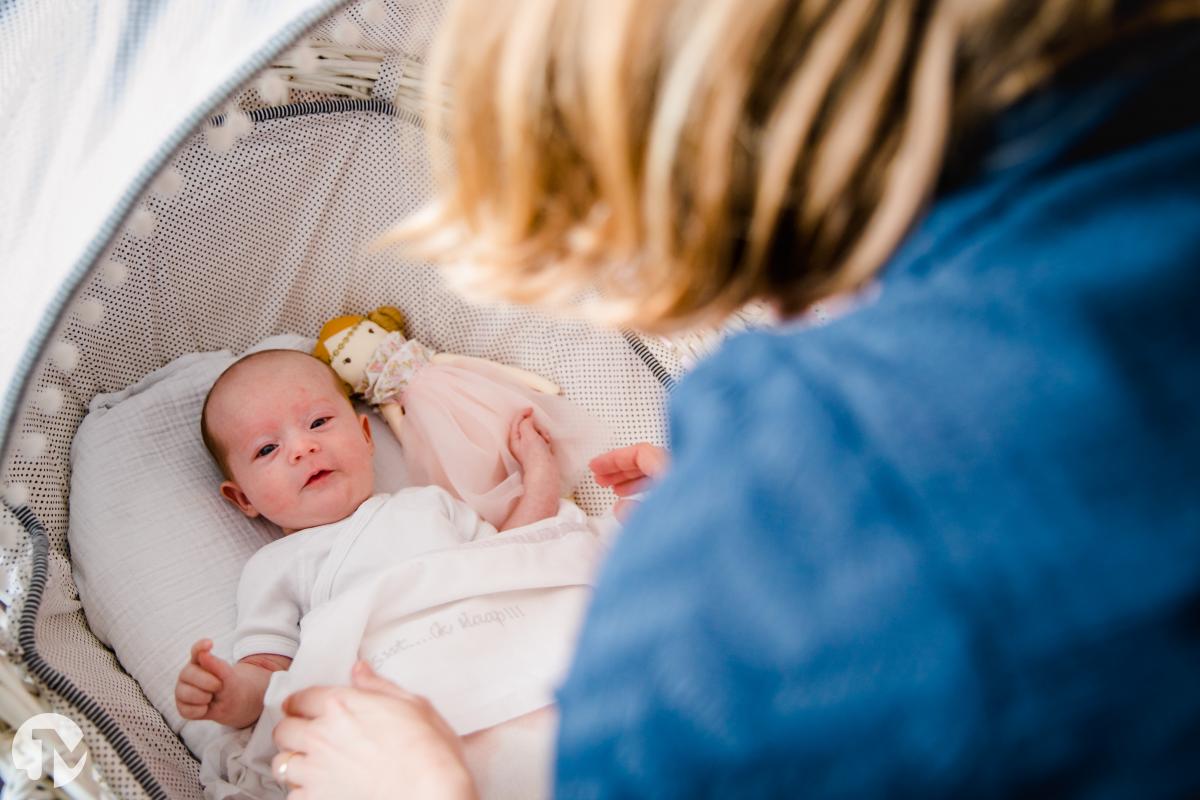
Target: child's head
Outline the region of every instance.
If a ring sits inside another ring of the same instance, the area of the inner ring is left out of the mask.
[[[221,494],[249,517],[262,516],[288,532],[345,519],[374,492],[373,444],[367,416],[358,414],[342,390],[340,381],[328,366],[304,352],[271,349],[246,356],[227,369],[215,382],[206,399],[201,425],[205,443],[227,479],[220,486]]]

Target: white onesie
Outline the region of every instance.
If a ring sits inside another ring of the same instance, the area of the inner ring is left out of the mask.
[[[238,589],[238,622],[232,656],[235,660],[260,652],[296,657],[303,637],[307,646],[290,671],[295,679],[362,656],[378,671],[410,691],[427,696],[460,735],[494,725],[552,702],[555,685],[566,667],[602,546],[581,510],[565,500],[554,518],[500,533],[465,504],[433,485],[370,498],[345,520],[289,534],[258,550],[245,566]]]
[[[392,495],[378,494],[365,501],[352,515],[338,522],[297,531],[274,541],[257,551],[246,563],[239,584],[237,600],[238,621],[233,650],[234,661],[258,652],[293,657],[299,645],[300,618],[347,584],[364,578],[363,571],[435,550],[442,550],[497,533],[494,527],[480,518],[474,511],[437,486],[404,489]],[[317,580],[335,543],[343,536],[353,536],[353,558],[347,558],[352,548],[343,548],[343,563],[325,571],[327,585],[319,585]]]

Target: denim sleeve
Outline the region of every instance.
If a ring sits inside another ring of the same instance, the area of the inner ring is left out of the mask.
[[[908,530],[923,523],[921,510],[888,465],[850,445],[862,435],[848,414],[838,414],[838,397],[816,398],[802,368],[780,359],[768,340],[737,345],[685,383],[673,423],[674,467],[622,534],[604,570],[571,676],[561,692],[562,715],[557,782],[558,797],[853,796],[935,793],[952,785],[984,711],[977,650],[955,603],[954,590]]]
[[[1081,403],[1070,426],[1056,413],[1040,420],[993,358],[995,391],[971,382],[974,347],[930,358],[928,371],[910,355],[889,361],[888,345],[827,330],[796,339],[757,335],[738,339],[679,386],[672,421],[674,465],[618,539],[601,573],[573,666],[562,690],[555,793],[561,798],[656,797],[1185,797],[1200,781],[1192,756],[1200,741],[1199,635],[1200,547],[1183,483],[1167,486],[1138,459],[1120,465],[1122,497],[1107,497],[1088,489],[1117,433],[1097,451],[1094,432],[1102,428]],[[1150,435],[1127,424],[1120,444],[1128,452]],[[978,391],[997,400],[966,402],[957,391]]]

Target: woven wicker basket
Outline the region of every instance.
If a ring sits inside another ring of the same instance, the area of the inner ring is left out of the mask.
[[[5,305],[32,322],[0,379],[11,376],[0,422],[4,443],[0,477],[6,490],[0,516],[0,729],[0,776],[13,796],[201,797],[197,763],[116,658],[90,631],[72,577],[68,548],[70,445],[91,397],[125,387],[184,353],[245,347],[275,332],[313,333],[331,315],[390,303],[404,308],[413,336],[436,348],[514,363],[552,378],[574,399],[609,421],[619,442],[665,440],[664,399],[687,359],[711,343],[702,337],[682,349],[660,340],[543,318],[527,310],[472,307],[445,291],[434,268],[365,250],[366,242],[428,198],[431,186],[413,79],[440,13],[440,2],[372,2],[341,9],[327,1],[262,3],[242,18],[184,2],[166,3],[153,15],[140,4],[105,3],[85,21],[39,3],[19,4],[0,16],[0,100],[19,102],[21,69],[56,65],[63,84],[86,83],[113,96],[88,106],[90,131],[105,130],[92,152],[74,152],[69,131],[13,138],[5,164],[41,160],[45,171],[5,172],[42,191],[30,198],[11,185],[1,191],[0,218],[22,222],[0,241],[18,269],[57,281],[50,291]],[[10,752],[13,729],[33,714],[49,709],[77,721],[89,752],[88,770],[58,790],[13,768]],[[86,59],[41,54],[39,36],[60,25],[68,47],[92,48]],[[152,97],[154,64],[176,64],[179,95]],[[612,497],[592,483],[577,492],[582,506],[596,514]],[[74,115],[76,106],[38,107],[45,132]],[[220,62],[211,38],[222,37],[237,63]],[[190,55],[196,75],[169,58],[172,49]],[[302,38],[318,43],[315,66],[311,49],[287,50]],[[106,150],[106,143],[123,136],[140,146]],[[120,183],[115,186],[81,182],[92,173]],[[86,73],[105,63],[101,83]],[[81,184],[70,186],[72,163]]]

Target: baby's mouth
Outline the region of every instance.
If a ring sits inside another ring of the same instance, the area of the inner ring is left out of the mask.
[[[304,485],[305,488],[318,483],[332,473],[332,471],[327,469],[323,469],[315,472],[311,475],[309,477]]]

